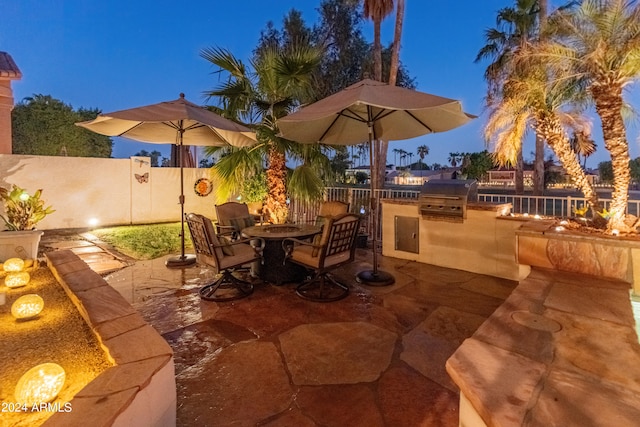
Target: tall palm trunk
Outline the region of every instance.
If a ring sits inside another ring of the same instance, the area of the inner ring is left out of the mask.
[[[389,81],[389,85],[395,86],[397,81],[397,76],[399,68],[399,54],[404,15],[405,4],[405,0],[396,0],[396,18],[395,23],[394,38],[392,47],[390,68]],[[383,188],[386,171],[386,161],[388,150],[389,141],[380,139],[376,154],[380,160],[378,163],[376,178],[376,188]]]
[[[524,194],[524,163],[522,145],[520,145],[517,154],[517,158],[515,166],[515,192],[518,196]]]
[[[571,176],[574,183],[583,194],[589,205],[593,214],[594,218],[598,218],[596,212],[601,209],[597,193],[588,179],[584,170],[581,166],[572,148],[569,140],[564,132],[558,118],[547,116],[536,120],[536,133],[545,139],[560,161],[566,172]]]
[[[628,231],[629,227],[624,223],[628,199],[628,190],[630,182],[630,158],[624,123],[621,112],[623,104],[622,89],[621,85],[610,84],[608,85],[594,85],[590,88],[595,104],[596,111],[601,119],[604,143],[611,156],[613,173],[613,183],[612,202],[610,208],[611,214],[608,225],[608,230]]]
[[[533,180],[533,196],[542,196],[544,189],[544,147],[545,141],[543,137],[536,133],[535,142],[535,154]],[[542,33],[547,21],[547,11],[548,7],[547,0],[538,0],[539,11],[538,12],[538,24],[539,22],[538,30],[539,38],[542,39]]]
[[[273,146],[269,148],[268,157],[269,166],[266,171],[267,179],[268,193],[265,206],[268,215],[271,222],[278,224],[286,222],[288,215],[288,207],[286,203],[287,197],[285,184],[287,172],[286,165],[286,159],[285,154],[279,151]]]

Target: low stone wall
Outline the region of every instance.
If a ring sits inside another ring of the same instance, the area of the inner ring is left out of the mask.
[[[136,311],[125,299],[75,254],[68,249],[45,253],[47,264],[98,339],[114,366],[107,369],[78,393],[71,402],[74,411],[67,413],[56,413],[43,424],[48,427],[93,426],[147,426],[174,427],[176,423],[176,390],[173,351],[167,343]]]
[[[531,274],[521,282],[507,299],[447,361],[446,370],[460,389],[460,425],[466,427],[575,425],[586,426],[633,426],[640,418],[640,350],[630,298],[631,283],[637,280],[637,242],[603,238],[556,231],[552,222],[529,221],[518,230],[518,262],[532,266]]]

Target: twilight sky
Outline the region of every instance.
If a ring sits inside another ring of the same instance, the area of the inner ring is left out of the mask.
[[[214,46],[226,48],[246,62],[267,22],[271,20],[279,27],[285,14],[292,8],[300,9],[309,26],[317,21],[318,0],[240,0],[236,1],[194,0],[187,2],[160,0],[112,0],[99,2],[86,0],[0,0],[3,22],[0,28],[0,50],[8,52],[22,71],[23,79],[13,82],[15,101],[37,94],[49,95],[75,107],[98,108],[105,113],[178,98],[183,91],[189,101],[204,105],[203,92],[218,85],[218,78],[211,65],[199,56],[201,49]],[[514,3],[509,0],[483,0],[441,1],[407,0],[400,61],[416,79],[418,90],[462,101],[465,112],[481,116],[467,125],[445,133],[428,135],[410,140],[390,142],[388,162],[394,162],[392,149],[397,148],[416,153],[417,146],[426,144],[431,150],[424,162],[446,164],[449,152],[475,152],[485,149],[482,133],[484,121],[482,102],[486,87],[482,77],[486,65],[472,62],[484,42],[484,30],[495,25],[496,10]],[[118,138],[114,146],[113,157],[128,157],[141,149],[161,151],[165,157],[169,157],[169,146],[137,143]],[[596,167],[598,162],[609,159],[602,142],[599,119],[594,118],[593,125],[598,151],[588,162],[588,167]],[[638,127],[631,125],[628,136],[632,159],[639,155]],[[383,41],[388,44],[393,38],[393,16],[385,21],[382,29]],[[363,26],[365,37],[372,41],[372,22],[366,21]],[[532,159],[533,143],[527,140],[524,159]]]

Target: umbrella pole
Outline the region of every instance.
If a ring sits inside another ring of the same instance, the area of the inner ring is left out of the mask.
[[[374,177],[374,174],[377,174],[377,161],[379,161],[375,155],[373,144],[375,140],[374,130],[373,126],[370,107],[368,107],[368,118],[370,161],[370,177],[371,199],[370,213],[372,216],[372,221],[373,235],[372,239],[373,253],[373,270],[367,270],[359,272],[356,276],[356,280],[360,283],[371,286],[386,286],[391,285],[396,282],[394,276],[387,272],[378,269],[377,252],[377,244],[378,202]]]
[[[180,122],[178,153],[178,159],[180,166],[180,191],[179,202],[181,210],[181,230],[180,234],[181,240],[181,255],[179,256],[170,257],[165,263],[166,266],[170,268],[175,268],[192,265],[197,261],[195,255],[185,255],[185,238],[184,215],[184,191],[183,156],[183,137],[182,120]]]

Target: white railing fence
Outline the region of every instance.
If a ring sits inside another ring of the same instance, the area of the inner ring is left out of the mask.
[[[579,209],[586,205],[586,198],[568,196],[564,197],[516,195],[510,195],[483,193],[478,193],[478,201],[496,203],[511,203],[513,214],[524,214],[559,217],[563,218],[576,217],[575,209]],[[339,200],[350,204],[350,212],[363,214],[361,233],[372,236],[373,222],[370,213],[370,202],[371,190],[367,188],[328,187],[325,191],[324,201]],[[291,199],[289,218],[291,222],[313,222],[318,214],[321,202],[310,203],[301,203]],[[420,191],[410,190],[382,189],[376,191],[378,203],[377,212],[379,216],[377,234],[378,241],[382,240],[380,223],[381,216],[380,199],[418,199]],[[640,200],[629,200],[627,212],[636,216],[640,216]],[[610,205],[611,199],[599,199],[607,210]],[[588,211],[587,216],[592,215]]]

